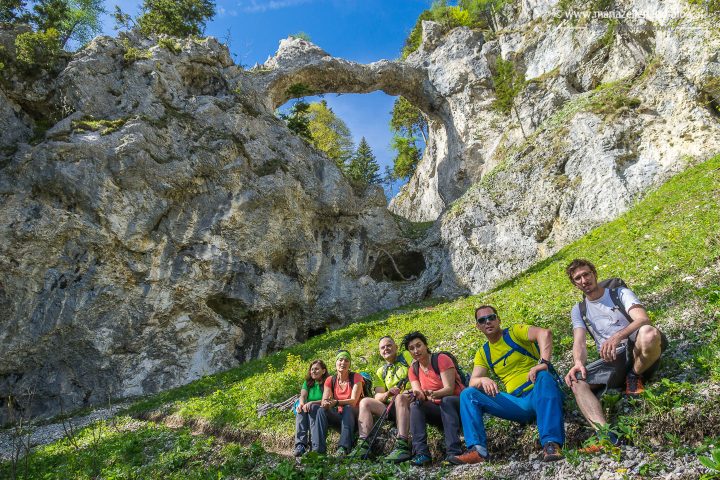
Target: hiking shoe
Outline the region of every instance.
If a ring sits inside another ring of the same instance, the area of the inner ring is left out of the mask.
[[[637,396],[643,393],[645,389],[644,388],[643,379],[641,375],[637,375],[632,371],[626,376],[626,384],[625,395],[630,396]]]
[[[447,459],[448,462],[454,465],[473,464],[481,463],[486,461],[486,458],[480,455],[480,454],[475,448],[471,448],[471,449],[464,453],[460,455],[454,456],[448,456]]]
[[[398,438],[396,442],[394,450],[384,458],[385,461],[395,463],[401,463],[410,460],[412,457],[409,444],[407,440],[400,438]]]
[[[294,451],[294,456],[296,457],[300,457],[304,455],[306,453],[306,449],[305,445],[301,444],[297,444]]]
[[[432,458],[429,456],[425,454],[418,454],[413,457],[410,462],[414,466],[424,466],[428,465],[432,462]]]
[[[347,448],[343,446],[340,446],[336,451],[336,456],[339,457],[344,457],[348,455],[348,453],[349,453]]]
[[[370,446],[365,439],[360,439],[354,449],[350,452],[349,457],[357,459],[365,459],[368,457],[370,450]]]
[[[547,442],[543,448],[543,462],[548,462],[555,461],[559,460],[563,458],[560,445],[554,442]]]

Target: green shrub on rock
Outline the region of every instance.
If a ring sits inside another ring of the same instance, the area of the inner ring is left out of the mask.
[[[22,33],[17,36],[15,41],[16,53],[16,60],[19,67],[29,70],[37,68],[49,69],[53,68],[56,64],[62,51],[59,31],[53,28],[49,28],[48,30],[44,31]]]

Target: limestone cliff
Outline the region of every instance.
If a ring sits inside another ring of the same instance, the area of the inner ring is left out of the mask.
[[[100,37],[54,71],[25,76],[9,68],[0,93],[2,118],[0,177],[0,420],[11,395],[34,414],[44,414],[119,397],[157,392],[238,364],[375,311],[418,300],[429,294],[438,275],[415,247],[408,223],[389,214],[383,193],[377,186],[357,197],[333,162],[290,133],[273,112],[285,89],[277,86],[273,73],[244,71],[233,64],[226,48],[213,39],[159,42],[127,35],[119,39]],[[11,47],[14,32],[5,30],[5,43]]]

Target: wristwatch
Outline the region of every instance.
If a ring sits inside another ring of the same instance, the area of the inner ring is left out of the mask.
[[[551,365],[550,361],[546,360],[542,358],[540,358],[539,362],[538,360],[538,365],[543,364],[547,365],[549,367]]]

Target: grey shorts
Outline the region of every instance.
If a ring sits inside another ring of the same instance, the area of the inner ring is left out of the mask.
[[[624,388],[627,374],[631,371],[633,363],[633,341],[628,341],[627,346],[619,347],[617,351],[617,358],[613,361],[609,362],[599,359],[591,363],[586,366],[587,374],[586,382],[590,385],[595,385],[603,387],[601,391],[617,388]],[[643,379],[647,380],[651,379],[659,367],[660,361],[660,357],[659,359],[642,374]],[[666,336],[661,332],[661,351],[664,352],[667,347],[668,343]]]

